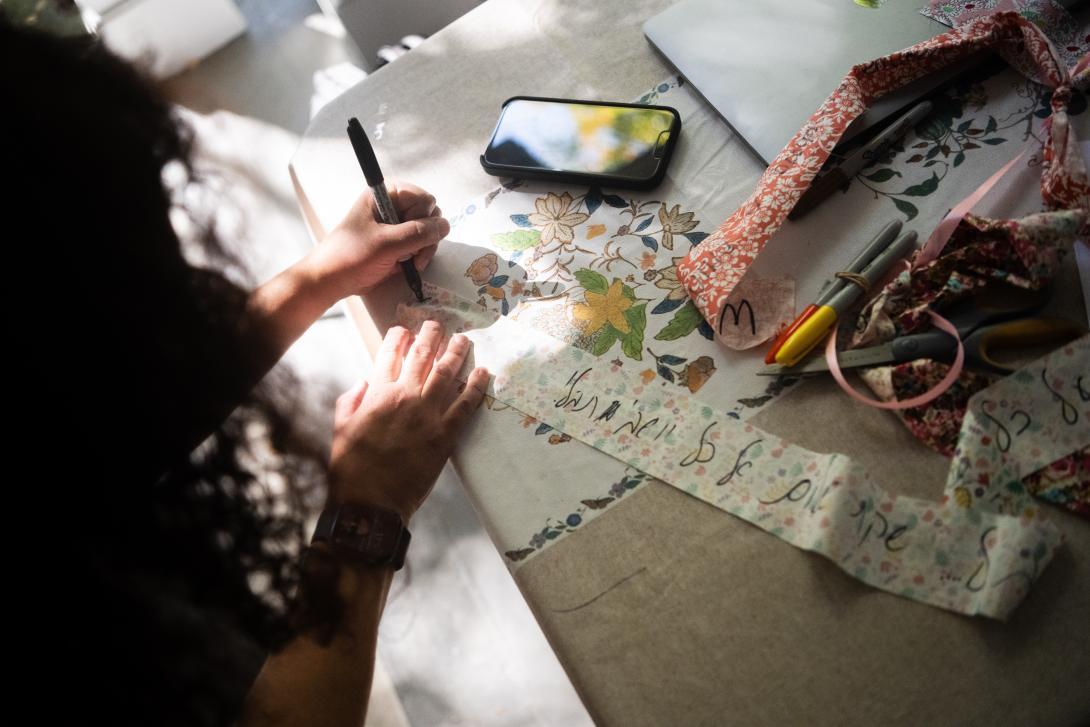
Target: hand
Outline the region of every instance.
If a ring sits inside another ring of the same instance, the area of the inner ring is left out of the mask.
[[[460,395],[456,377],[468,353],[470,341],[462,335],[453,335],[442,354],[439,350],[444,332],[440,324],[427,320],[416,340],[406,328],[394,327],[389,330],[376,357],[371,380],[342,395],[337,401],[330,471],[330,505],[349,502],[372,505],[397,511],[405,523],[429,494],[463,426],[482,403],[489,373],[483,368],[474,369]]]
[[[357,293],[365,293],[394,273],[400,274],[398,260],[408,255],[415,255],[416,269],[423,270],[434,256],[439,241],[449,233],[450,225],[442,216],[433,196],[412,184],[389,182],[386,188],[402,222],[394,226],[381,223],[370,189],[361,195],[342,222],[312,252],[313,273],[330,291],[335,300]]]

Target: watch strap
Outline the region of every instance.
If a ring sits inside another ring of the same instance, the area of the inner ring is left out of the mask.
[[[397,571],[403,566],[411,536],[399,515],[392,511],[370,506],[348,503],[327,508],[320,514],[311,543],[327,543],[335,552],[372,565],[391,565]]]

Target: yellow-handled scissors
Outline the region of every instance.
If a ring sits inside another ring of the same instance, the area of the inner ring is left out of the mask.
[[[956,327],[965,352],[965,366],[971,369],[1005,375],[1017,369],[1001,362],[996,353],[1046,344],[1067,342],[1087,333],[1086,327],[1079,323],[1063,319],[1027,315],[1042,306],[1047,298],[1046,291],[1030,291],[1003,285],[989,285],[977,292],[969,301],[956,306],[947,319]],[[957,350],[957,343],[954,338],[939,330],[928,331],[899,337],[878,346],[841,352],[838,357],[839,368],[848,369],[893,364],[920,359],[930,359],[947,362],[953,361]],[[791,367],[771,365],[760,371],[761,375],[807,375],[827,372],[829,367],[823,355],[817,355],[798,365]]]

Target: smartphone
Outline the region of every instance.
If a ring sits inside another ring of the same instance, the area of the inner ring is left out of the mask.
[[[480,160],[486,173],[497,176],[575,183],[581,185],[650,190],[661,182],[679,136],[681,125],[679,113],[671,107],[621,103],[583,101],[523,96],[516,96],[505,101],[489,144]]]

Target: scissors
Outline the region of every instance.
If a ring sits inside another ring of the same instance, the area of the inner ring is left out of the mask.
[[[957,330],[963,346],[965,366],[975,370],[1004,375],[1012,373],[1018,368],[999,362],[994,355],[997,351],[1026,348],[1040,344],[1067,342],[1086,333],[1087,329],[1078,323],[1064,319],[1032,316],[1047,300],[1047,290],[1031,291],[1006,285],[993,284],[984,286],[967,301],[956,305],[946,317]],[[881,345],[842,352],[837,356],[840,369],[849,369],[894,364],[920,359],[931,359],[949,363],[955,359],[957,344],[954,338],[939,330],[931,330],[926,332],[901,336]],[[757,373],[766,376],[822,374],[830,370],[822,353],[794,366],[770,365]]]

